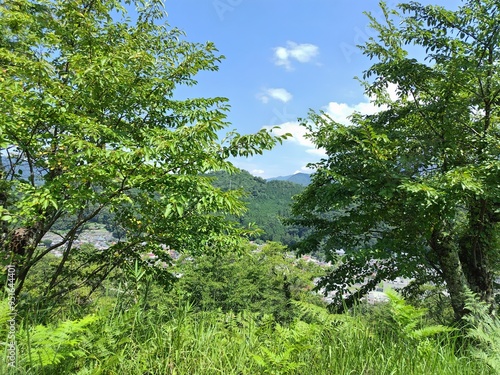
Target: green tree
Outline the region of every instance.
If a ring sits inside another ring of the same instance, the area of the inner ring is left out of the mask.
[[[347,252],[340,266],[322,282],[328,289],[338,289],[338,303],[344,293],[350,294],[347,304],[376,286],[381,280],[402,276],[413,278],[422,283],[432,280],[446,283],[456,320],[468,313],[465,307],[467,287],[471,289],[490,305],[494,307],[494,280],[499,271],[500,169],[500,79],[498,67],[500,60],[500,5],[499,1],[467,1],[454,12],[438,6],[423,6],[415,2],[399,5],[395,11],[380,3],[385,17],[378,19],[368,14],[377,37],[370,39],[362,48],[364,54],[375,61],[364,75],[366,91],[381,110],[373,115],[353,114],[349,125],[334,122],[326,113],[311,112],[308,121],[304,121],[315,144],[326,150],[327,158],[316,164],[317,171],[311,184],[295,203],[293,223],[313,228],[313,234],[300,245],[303,252],[323,248],[333,258],[337,249],[343,249]],[[389,84],[397,88],[397,99],[391,100],[387,90]],[[349,293],[349,285],[357,282],[363,285],[356,293]]]
[[[291,321],[298,313],[290,302],[300,300],[321,303],[319,296],[311,292],[314,286],[313,279],[323,274],[324,270],[314,263],[298,259],[286,252],[287,248],[278,243],[270,242],[258,248],[249,246],[243,253],[207,254],[194,258],[185,259],[179,262],[178,269],[179,279],[174,288],[174,292],[182,298],[187,300],[197,308],[208,311],[219,309],[225,312],[231,311],[237,313],[244,311],[249,311],[264,314],[273,314],[278,321]]]
[[[227,99],[219,97],[177,100],[175,96],[177,87],[196,85],[194,77],[199,71],[216,71],[221,58],[212,42],[201,44],[186,42],[181,31],[166,24],[166,14],[160,1],[78,0],[5,0],[0,3],[0,212],[1,222],[0,245],[7,255],[3,260],[17,265],[17,293],[21,292],[29,270],[52,250],[61,249],[63,254],[49,279],[44,297],[54,297],[54,290],[60,296],[77,285],[66,284],[68,276],[63,272],[78,247],[76,243],[83,226],[102,212],[109,212],[125,235],[109,249],[92,254],[92,272],[79,278],[95,286],[125,262],[139,262],[158,277],[169,277],[164,267],[157,267],[142,260],[139,254],[153,252],[164,262],[170,262],[166,247],[188,252],[213,251],[235,245],[246,232],[225,220],[225,214],[239,214],[244,210],[238,192],[215,189],[204,175],[209,171],[234,171],[228,156],[248,156],[271,148],[281,139],[263,131],[249,136],[231,132],[221,141],[218,134],[226,127]],[[43,237],[55,228],[66,228],[59,231],[60,239],[48,247],[39,247]]]

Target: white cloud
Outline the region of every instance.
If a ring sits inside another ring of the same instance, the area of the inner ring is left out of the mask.
[[[299,169],[294,172],[294,174],[301,173],[309,173],[309,174],[313,172],[314,170],[314,168],[308,167],[306,164]]]
[[[292,60],[295,60],[301,63],[305,63],[310,62],[313,58],[319,54],[319,47],[313,44],[299,44],[288,40],[285,47],[282,46],[274,48],[274,58],[275,64],[279,66],[284,66],[288,70],[292,70]]]
[[[256,175],[262,175],[266,172],[264,170],[260,169],[255,169],[251,171],[251,174]]]
[[[352,115],[354,111],[363,114],[367,115],[374,114],[382,109],[369,101],[366,102],[361,102],[352,106],[345,103],[331,102],[327,104],[325,111],[334,121],[345,124],[349,124],[351,123],[348,117]]]
[[[390,98],[392,101],[396,101],[398,98],[397,92],[398,90],[398,85],[393,83],[389,83],[387,89],[387,93],[388,93]]]
[[[276,126],[280,127],[272,130],[277,135],[283,135],[289,133],[293,135],[286,140],[307,148],[306,152],[309,153],[322,156],[325,156],[325,151],[322,149],[317,149],[313,142],[310,139],[306,138],[307,130],[304,126],[302,126],[297,122],[287,122]],[[263,128],[269,129],[273,128],[273,126],[266,126]]]
[[[287,133],[292,134],[292,137],[287,140],[297,143],[302,146],[309,147],[314,147],[314,144],[310,140],[305,138],[307,130],[297,122],[287,122],[276,126],[280,127],[272,130],[277,135],[283,135]],[[269,129],[273,128],[273,126],[265,126],[264,129]]]
[[[281,101],[285,104],[293,98],[292,94],[287,91],[286,89],[282,88],[269,88],[257,95],[258,99],[262,101],[264,103],[268,103],[270,99],[273,99]]]
[[[342,103],[331,101],[323,109],[334,121],[345,124],[351,124],[349,118],[354,112],[358,112],[363,115],[367,115],[374,114],[387,108],[385,105],[379,106],[375,105],[372,99],[366,96],[364,101],[350,105],[346,103]],[[308,132],[306,128],[295,121],[290,121],[277,125],[280,128],[273,129],[273,133],[280,135],[288,133],[293,135],[286,140],[295,143],[305,148],[305,152],[316,157],[326,157],[326,151],[323,149],[318,149],[312,141],[306,137]],[[390,83],[387,92],[391,100],[397,100],[397,86]],[[264,126],[265,129],[270,129],[274,126]]]
[[[365,101],[353,105],[349,105],[345,103],[329,102],[325,109],[325,111],[334,121],[345,124],[349,124],[352,122],[347,118],[355,112],[358,112],[363,115],[371,115],[386,109],[388,107],[384,105],[379,106],[374,104],[373,99],[365,95]],[[390,83],[386,90],[390,100],[394,101],[398,99],[397,92],[397,85]]]
[[[313,148],[311,149],[307,149],[306,152],[313,155],[321,157],[326,157],[326,153],[325,149],[321,148]]]

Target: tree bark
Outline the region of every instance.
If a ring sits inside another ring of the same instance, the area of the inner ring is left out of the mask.
[[[7,247],[8,253],[12,260],[12,262],[16,269],[16,286],[15,293],[16,297],[20,294],[28,272],[31,267],[30,260],[33,255],[34,250],[33,241],[35,237],[35,230],[32,228],[19,228],[11,232]]]
[[[443,277],[447,285],[447,289],[450,295],[452,307],[454,311],[455,321],[459,322],[467,313],[465,306],[467,287],[467,283],[459,257],[458,249],[454,245],[451,237],[443,235],[441,231],[437,229],[434,229],[429,244],[432,249],[438,256],[439,262],[443,275]]]
[[[493,285],[494,277],[492,270],[490,257],[495,245],[495,216],[488,204],[485,200],[478,200],[470,210],[469,231],[460,239],[460,250],[459,255],[463,270],[469,286],[471,290],[479,296],[481,300],[489,304],[493,310],[494,306],[494,289]]]

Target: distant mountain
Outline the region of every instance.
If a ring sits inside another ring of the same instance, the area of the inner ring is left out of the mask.
[[[215,172],[208,174],[214,178],[213,185],[224,190],[241,189],[245,191],[247,195],[242,199],[247,203],[248,211],[242,216],[234,219],[246,226],[250,223],[255,223],[260,228],[264,230],[262,234],[252,239],[259,239],[265,241],[277,241],[287,245],[292,244],[304,236],[305,229],[291,226],[287,226],[282,223],[281,219],[290,216],[290,207],[292,203],[292,197],[299,194],[304,190],[304,186],[289,180],[279,180],[267,181],[259,177],[254,176],[243,170],[239,170],[241,172],[230,175],[224,172]]]
[[[297,173],[293,175],[283,176],[281,176],[267,179],[267,181],[271,181],[275,180],[282,181],[286,181],[298,184],[305,186],[309,185],[311,181],[310,175],[305,173]]]
[[[5,173],[2,177],[7,180],[13,179],[20,180],[28,180],[30,177],[30,169],[28,164],[25,160],[19,159],[14,155],[10,159],[4,155],[1,155],[0,166],[0,172]],[[34,172],[34,181],[37,186],[43,184],[43,177],[46,172],[43,169],[35,167]]]

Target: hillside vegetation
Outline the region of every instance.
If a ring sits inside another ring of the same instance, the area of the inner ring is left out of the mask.
[[[224,190],[235,190],[239,189],[244,192],[243,201],[246,202],[248,210],[242,215],[234,218],[243,226],[247,226],[252,223],[263,230],[263,232],[252,237],[253,240],[270,241],[275,241],[289,245],[296,242],[305,235],[305,229],[298,226],[288,226],[282,223],[283,218],[289,217],[291,210],[292,198],[304,190],[304,186],[300,184],[288,181],[278,180],[267,181],[261,178],[253,176],[244,169],[232,174],[220,172],[209,174],[214,177],[213,185]]]
[[[499,369],[498,342],[500,327],[497,321],[488,321],[486,311],[470,297],[475,319],[467,323],[471,338],[463,337],[460,330],[438,324],[439,313],[429,314],[427,308],[411,306],[395,293],[391,293],[389,303],[374,306],[363,304],[344,314],[331,314],[317,294],[311,293],[314,279],[326,271],[312,263],[290,257],[282,246],[273,243],[260,247],[248,247],[244,252],[202,256],[197,258],[179,258],[171,270],[178,276],[168,288],[147,275],[143,267],[136,263],[121,272],[113,273],[105,285],[91,294],[85,289],[71,295],[55,309],[39,296],[44,284],[44,273],[57,259],[38,266],[29,282],[29,292],[24,295],[18,307],[21,319],[16,335],[17,364],[15,369],[8,367],[6,361],[0,363],[0,370],[2,374],[140,375],[278,374],[313,375],[329,374],[462,375],[495,375]],[[6,321],[10,318],[8,301],[4,300],[0,307],[1,334],[6,336]]]
[[[198,72],[216,72],[223,57],[212,42],[190,43],[182,31],[168,24],[162,0],[8,0],[0,2],[0,285],[0,374],[12,375],[291,375],[500,375],[500,323],[499,319],[500,233],[500,24],[498,0],[465,0],[457,11],[410,2],[391,9],[382,1],[379,16],[367,15],[376,34],[361,50],[376,62],[364,74],[366,93],[380,109],[369,115],[354,113],[347,124],[338,123],[324,111],[313,111],[302,122],[307,140],[325,152],[307,187],[287,181],[265,181],[237,168],[232,159],[259,155],[294,136],[264,128],[251,135],[227,130],[228,98],[191,96]],[[383,303],[371,305],[365,294],[396,278],[411,280],[403,291],[386,290]],[[426,60],[411,55],[415,50],[426,53]],[[396,100],[388,92],[389,85],[396,85]]]

